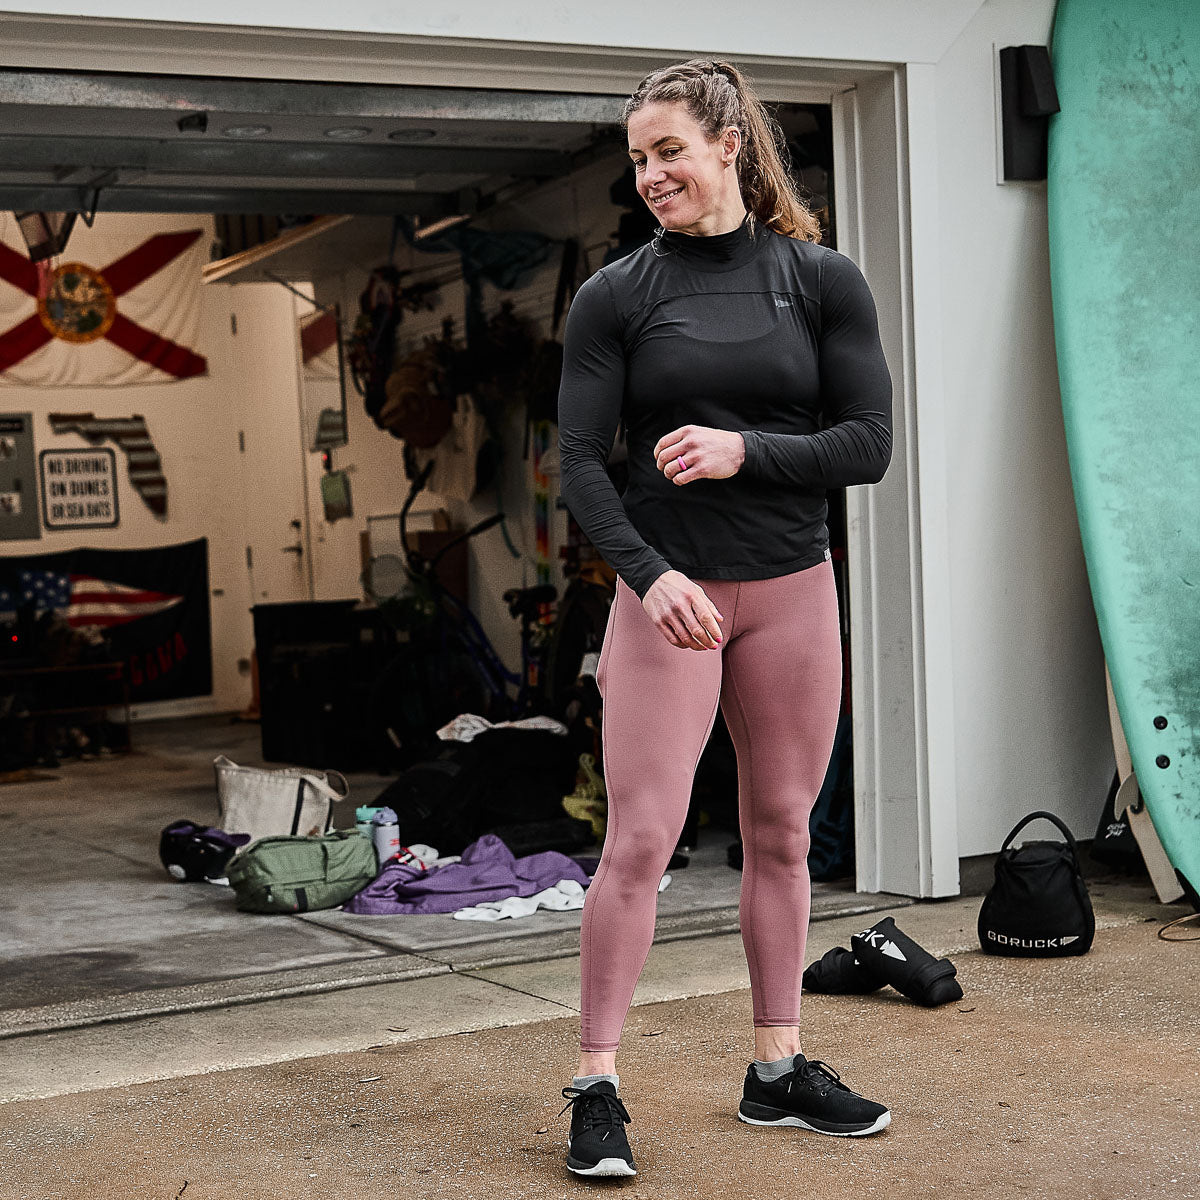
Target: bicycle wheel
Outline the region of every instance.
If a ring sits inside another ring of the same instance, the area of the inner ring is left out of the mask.
[[[362,576],[364,592],[377,606],[394,599],[410,588],[410,578],[406,564],[399,556],[392,554],[383,554],[371,558]]]

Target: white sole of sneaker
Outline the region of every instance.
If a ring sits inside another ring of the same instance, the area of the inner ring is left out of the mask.
[[[799,1117],[791,1116],[769,1120],[764,1120],[747,1117],[739,1111],[738,1118],[743,1122],[758,1126],[794,1127],[828,1136],[843,1137],[861,1137],[870,1135],[881,1131],[891,1123],[891,1111],[886,1111],[870,1126],[861,1130],[847,1131],[834,1131],[823,1129],[807,1123]]]
[[[618,1157],[604,1158],[593,1166],[588,1168],[572,1166],[568,1161],[568,1169],[574,1174],[591,1177],[633,1176],[638,1172],[623,1159]]]

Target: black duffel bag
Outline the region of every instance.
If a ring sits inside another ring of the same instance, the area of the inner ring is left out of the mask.
[[[1050,957],[1085,954],[1093,942],[1095,926],[1093,909],[1081,871],[1076,843],[1067,827],[1056,815],[1038,810],[1021,819],[1005,840],[995,865],[995,881],[979,909],[978,932],[982,949],[989,953],[1014,956]],[[1010,844],[1025,825],[1039,818],[1052,822],[1064,835],[1066,842],[1034,841],[1010,849]]]
[[[470,742],[444,741],[436,756],[409,767],[373,801],[375,805],[393,808],[398,818],[398,835],[401,845],[421,843],[435,847],[441,855],[457,854],[483,833],[501,827],[563,820],[563,837],[554,847],[570,852],[578,848],[578,831],[562,809],[561,800],[574,789],[577,758],[567,737],[540,729],[497,728],[479,734]],[[543,827],[537,837],[544,839],[548,831]]]
[[[437,756],[410,766],[373,801],[374,806],[393,808],[398,818],[397,835],[402,846],[420,843],[435,847],[441,855],[459,854],[478,835],[488,782],[477,748],[473,743],[443,742]]]

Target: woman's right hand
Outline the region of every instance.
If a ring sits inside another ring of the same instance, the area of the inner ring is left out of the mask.
[[[653,583],[642,601],[643,607],[663,636],[675,647],[695,650],[716,649],[722,641],[720,623],[723,617],[701,587],[681,572],[668,570]]]

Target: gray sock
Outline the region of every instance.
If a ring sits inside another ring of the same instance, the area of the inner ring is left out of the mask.
[[[619,1076],[615,1074],[595,1074],[584,1076],[577,1076],[572,1079],[572,1088],[586,1089],[596,1083],[603,1081],[611,1082],[615,1090],[619,1088]]]
[[[753,1065],[756,1073],[762,1082],[772,1082],[782,1077],[793,1069],[795,1055],[790,1055],[780,1059],[770,1061],[754,1060]]]

